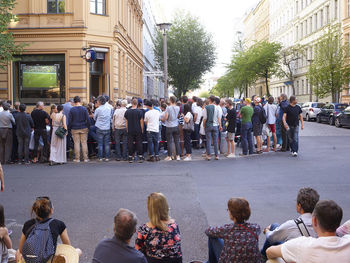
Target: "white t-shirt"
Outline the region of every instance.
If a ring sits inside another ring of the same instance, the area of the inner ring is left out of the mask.
[[[159,132],[159,122],[161,113],[157,110],[153,109],[148,111],[145,113],[144,121],[147,122],[147,131],[152,132]]]
[[[195,106],[194,109],[193,114],[197,114],[197,118],[195,124],[199,124],[200,122],[200,120],[202,116],[202,108],[198,106]]]
[[[267,124],[275,124],[276,120],[277,106],[277,105],[267,103],[264,107],[265,112],[267,116]]]
[[[343,237],[331,236],[333,237],[321,237],[317,238],[309,237],[301,237],[290,240],[283,244],[281,248],[283,259],[288,262],[305,263],[350,263],[350,235],[347,235]]]

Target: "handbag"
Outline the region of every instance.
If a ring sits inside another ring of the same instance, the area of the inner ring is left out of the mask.
[[[65,136],[67,131],[63,126],[63,121],[62,123],[63,116],[61,119],[61,126],[57,128],[57,131],[56,129],[55,133],[59,138],[63,139]]]
[[[194,131],[194,125],[193,118],[191,118],[189,122],[185,122],[184,120],[183,129],[185,130],[189,130]]]

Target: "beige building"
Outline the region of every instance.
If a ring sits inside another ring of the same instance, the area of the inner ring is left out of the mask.
[[[342,0],[343,2],[343,7],[344,7],[341,12],[342,12],[342,19],[343,17],[342,23],[342,27],[343,31],[344,41],[350,45],[350,0]],[[346,103],[350,103],[350,83],[349,86],[345,88],[342,94],[341,101],[341,102]]]
[[[109,95],[112,99],[142,96],[142,71],[143,67],[142,52],[142,0],[37,0],[33,1],[19,0],[14,11],[20,21],[11,24],[10,30],[13,34],[17,43],[27,43],[25,50],[18,60],[9,64],[7,71],[0,73],[0,98],[23,102],[29,105],[41,100],[47,103],[61,103],[70,98],[77,95],[81,96],[84,101],[88,101],[93,96],[104,94]],[[87,48],[95,50],[97,59],[89,64],[83,57]]]
[[[269,41],[269,0],[261,0],[256,7],[247,14],[243,21],[244,25],[244,43],[246,48],[249,48],[257,42],[262,41]],[[257,95],[262,96],[266,94],[266,88],[265,79],[259,79],[253,86],[249,87],[248,92],[248,96]]]

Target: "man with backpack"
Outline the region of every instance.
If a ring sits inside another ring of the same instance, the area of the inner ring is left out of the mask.
[[[257,145],[257,149],[256,153],[259,154],[263,153],[262,148],[262,132],[263,126],[266,122],[266,115],[264,110],[260,104],[261,102],[261,98],[255,95],[254,100],[254,112],[252,117],[253,131],[253,135],[255,136]]]

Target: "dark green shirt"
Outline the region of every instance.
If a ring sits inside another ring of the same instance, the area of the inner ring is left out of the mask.
[[[242,120],[242,124],[248,123],[251,122],[252,116],[254,112],[253,108],[249,106],[244,106],[241,110]]]

